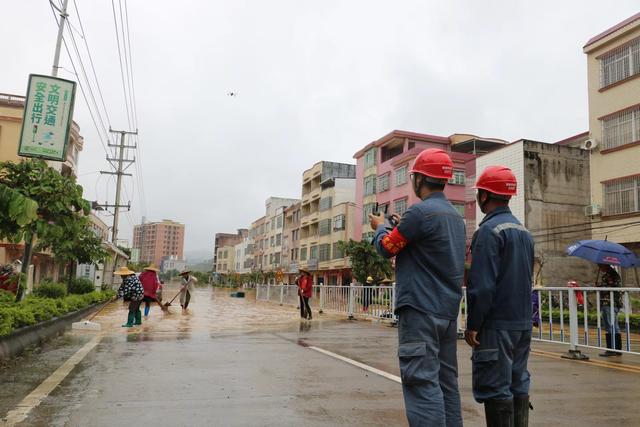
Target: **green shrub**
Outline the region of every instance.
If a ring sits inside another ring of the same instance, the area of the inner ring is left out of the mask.
[[[55,283],[45,282],[33,290],[34,295],[45,298],[62,298],[66,296],[67,292],[66,285],[59,283]]]
[[[87,294],[95,291],[95,287],[92,281],[83,277],[78,278],[73,278],[69,287],[69,294]]]
[[[14,302],[16,297],[13,293],[4,290],[0,290],[0,305],[5,304],[9,304]]]

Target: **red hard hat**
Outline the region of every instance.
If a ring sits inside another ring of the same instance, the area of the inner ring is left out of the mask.
[[[410,172],[413,173],[419,173],[426,176],[439,179],[451,179],[453,175],[453,162],[447,153],[441,149],[425,149],[417,157]]]
[[[504,166],[490,166],[485,169],[477,180],[474,188],[488,191],[495,194],[507,196],[513,196],[517,194],[517,180],[511,169]]]

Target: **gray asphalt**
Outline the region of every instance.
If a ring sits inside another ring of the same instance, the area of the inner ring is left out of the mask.
[[[97,319],[103,326],[104,336],[100,343],[30,415],[21,425],[30,426],[118,426],[123,425],[190,426],[406,426],[400,384],[312,350],[307,346],[316,346],[358,361],[395,375],[399,375],[396,357],[397,329],[364,321],[348,321],[332,315],[317,316],[312,322],[299,321],[293,308],[228,297],[227,293],[199,289],[190,314],[172,307],[170,313],[162,313],[156,307],[142,327],[127,330],[119,327],[126,315],[124,306],[115,305]],[[639,426],[636,401],[640,393],[640,368],[630,356],[625,356],[624,364],[578,363],[558,359],[564,348],[537,343],[530,364],[533,380],[532,399],[535,405],[531,426],[597,425],[622,426]],[[70,333],[0,370],[0,410],[5,413],[85,342],[91,337],[91,333],[75,331]],[[471,397],[470,352],[464,343],[459,342],[460,380],[465,426],[484,426],[482,408]]]

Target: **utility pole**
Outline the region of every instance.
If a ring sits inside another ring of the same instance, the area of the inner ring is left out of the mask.
[[[51,75],[54,77],[57,77],[59,66],[59,61],[64,29],[65,24],[68,16],[67,11],[68,0],[63,0],[62,9],[59,9],[51,0],[51,4],[60,14],[60,19],[58,32],[55,52]]]
[[[136,145],[125,145],[125,139],[126,135],[137,135],[137,129],[135,132],[120,130],[122,131],[116,131],[109,129],[110,133],[120,134],[120,144],[108,144],[109,147],[115,147],[119,149],[118,154],[118,158],[111,158],[107,157],[107,159],[117,171],[101,171],[100,173],[105,174],[116,175],[117,179],[116,187],[115,204],[104,204],[103,206],[107,208],[114,208],[114,217],[112,231],[112,242],[115,246],[117,242],[119,219],[119,214],[120,208],[126,207],[130,211],[130,202],[126,205],[120,203],[121,196],[122,178],[124,176],[131,176],[131,174],[124,172],[135,162],[135,158],[131,159],[125,158],[125,149],[135,149]],[[115,166],[113,162],[118,162]]]

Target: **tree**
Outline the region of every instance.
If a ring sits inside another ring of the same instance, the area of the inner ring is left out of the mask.
[[[358,242],[351,239],[347,242],[342,241],[338,243],[344,254],[350,257],[351,261],[353,275],[359,283],[365,283],[368,276],[372,277],[376,283],[387,277],[390,277],[392,273],[392,268],[390,260],[385,258],[378,254],[374,246],[367,242]]]
[[[38,244],[40,249],[49,249],[59,238],[69,238],[56,227],[66,226],[81,213],[89,214],[89,203],[82,198],[82,187],[76,183],[74,178],[64,176],[41,160],[24,160],[20,162],[0,162],[0,184],[8,187],[37,203],[37,218],[27,224],[23,225],[15,237],[24,239],[25,245],[22,268],[22,273],[27,273],[35,238],[38,237]],[[20,286],[16,298],[20,301],[24,294],[24,287]]]
[[[0,239],[6,239],[13,242],[18,242],[22,240],[24,232],[24,227],[37,219],[37,214],[38,204],[33,200],[24,196],[19,192],[5,185],[0,184]]]

